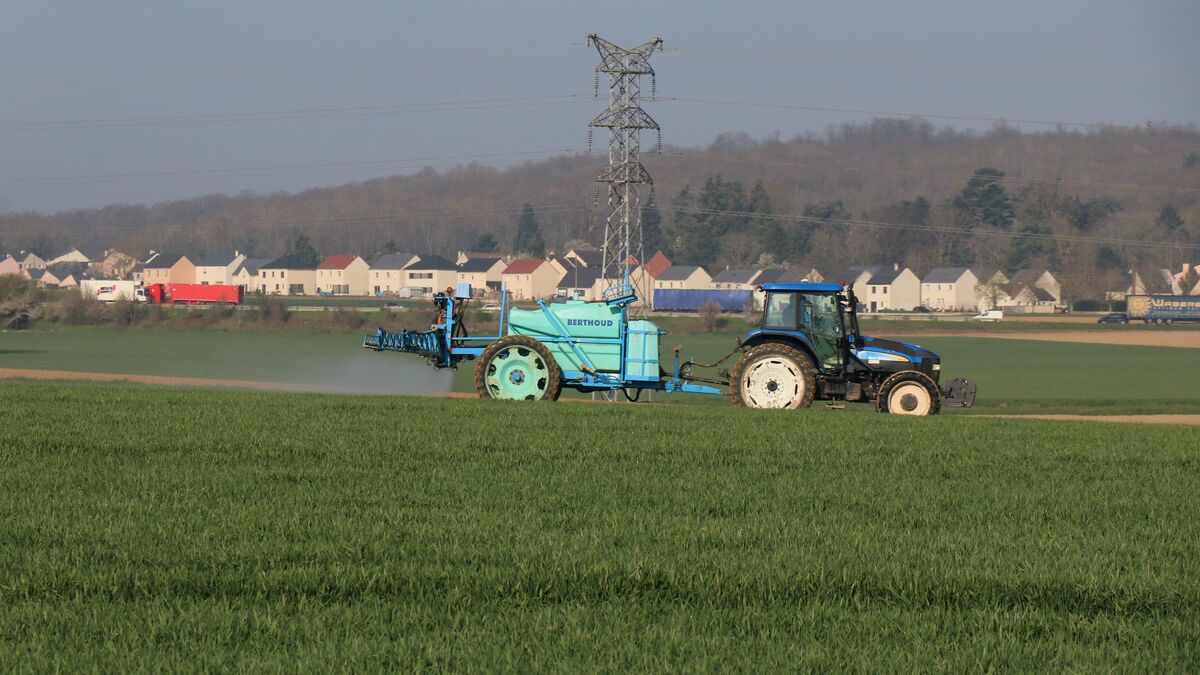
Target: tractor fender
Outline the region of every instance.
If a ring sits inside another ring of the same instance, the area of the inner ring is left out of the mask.
[[[774,342],[780,343],[796,349],[807,356],[813,365],[814,370],[818,373],[824,372],[821,361],[816,355],[815,351],[807,340],[802,339],[795,335],[787,333],[753,331],[742,343],[743,350],[748,350],[763,344]]]

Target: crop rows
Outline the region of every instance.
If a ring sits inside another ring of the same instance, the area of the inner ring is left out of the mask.
[[[785,667],[960,670],[966,668],[1187,670],[1200,666],[1200,518],[1200,454],[1188,429],[953,418],[917,420],[813,411],[800,413],[671,406],[510,404],[474,401],[184,391],[127,386],[6,382],[0,385],[0,542],[0,654],[6,670],[259,669],[766,670]]]

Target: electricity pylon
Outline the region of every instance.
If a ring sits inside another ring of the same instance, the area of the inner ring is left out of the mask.
[[[587,43],[596,47],[602,62],[595,68],[594,95],[598,97],[601,73],[608,74],[609,106],[589,123],[589,151],[591,144],[591,127],[609,128],[609,165],[597,176],[596,183],[608,183],[608,194],[602,262],[603,293],[610,299],[634,292],[641,302],[642,313],[650,301],[650,288],[635,288],[636,279],[631,279],[631,268],[644,261],[640,198],[642,185],[650,185],[650,202],[653,203],[653,180],[639,160],[640,133],[644,128],[658,131],[657,149],[661,151],[661,131],[659,126],[640,106],[640,76],[648,75],[652,77],[651,99],[656,91],[655,73],[648,60],[656,50],[662,51],[662,39],[656,38],[632,49],[624,49],[591,33]],[[647,279],[643,273],[638,279]]]

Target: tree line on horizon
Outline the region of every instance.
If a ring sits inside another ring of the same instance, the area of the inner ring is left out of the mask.
[[[1100,294],[1131,267],[1170,267],[1199,262],[1200,216],[1200,135],[1193,131],[1108,129],[1089,133],[1020,134],[1004,127],[982,135],[938,130],[920,120],[879,120],[834,128],[823,137],[753,140],[738,134],[723,135],[702,151],[646,157],[661,197],[642,209],[646,255],[661,248],[674,262],[722,267],[809,264],[824,270],[895,261],[914,267],[967,266],[1010,270],[1033,265],[1054,268],[1079,297]],[[503,170],[473,165],[287,194],[214,195],[149,205],[118,205],[52,214],[0,213],[0,250],[55,254],[69,247],[118,248],[136,254],[151,250],[200,254],[233,248],[258,257],[292,252],[300,236],[313,250],[371,255],[396,250],[449,255],[458,250],[500,250],[535,255],[584,243],[599,246],[604,234],[604,204],[588,205],[601,157],[581,155],[526,163]],[[1127,185],[1184,186],[1183,190],[1119,189]]]

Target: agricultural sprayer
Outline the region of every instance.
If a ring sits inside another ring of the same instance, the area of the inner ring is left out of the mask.
[[[504,292],[495,335],[470,335],[464,321],[472,290],[466,283],[434,296],[437,317],[429,330],[390,332],[381,328],[364,338],[363,347],[373,350],[419,354],[437,368],[457,368],[463,360],[475,360],[475,389],[482,398],[555,401],[564,387],[584,392],[622,392],[629,400],[638,400],[642,391],[728,395],[740,406],[759,408],[807,408],[815,399],[874,402],[878,411],[910,415],[936,415],[942,406],[970,407],[974,402],[975,384],[961,378],[939,386],[941,364],[938,355],[919,346],[860,335],[854,291],[841,285],[803,282],[762,285],[765,298],[761,321],[726,357],[711,365],[682,360],[676,346],[670,371],[660,364],[660,337],[666,334],[650,321],[628,319],[628,308],[637,298],[628,285],[598,301],[538,302],[535,309],[510,308]],[[729,358],[740,354],[731,372],[722,370],[707,378],[694,373],[696,369],[716,369]]]

